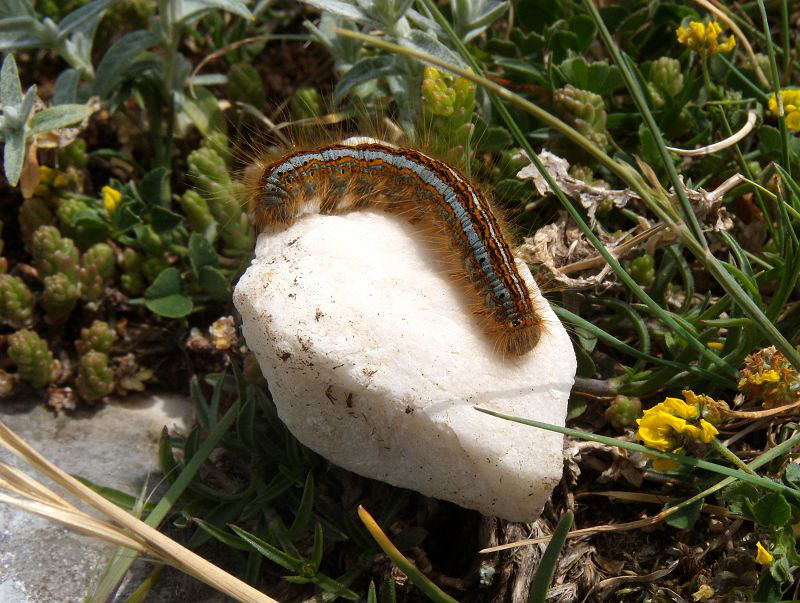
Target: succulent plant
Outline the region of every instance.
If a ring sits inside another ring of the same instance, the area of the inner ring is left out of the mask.
[[[81,213],[90,212],[90,207],[86,200],[75,195],[69,195],[60,200],[56,213],[62,234],[70,238],[82,248],[91,243],[92,231],[88,230],[86,226],[81,224],[78,220]]]
[[[113,281],[115,269],[115,259],[113,250],[107,243],[97,243],[88,249],[81,258],[80,277],[82,297],[88,301],[97,301]]]
[[[31,325],[33,321],[34,300],[33,295],[24,282],[17,277],[6,274],[0,274],[0,320],[13,328],[20,328]]]
[[[649,88],[655,106],[659,107],[663,106],[667,98],[675,97],[684,87],[684,79],[679,61],[670,57],[661,57],[652,63],[649,75]]]
[[[35,388],[42,388],[53,380],[57,365],[45,341],[41,339],[36,332],[26,329],[21,329],[8,337],[8,355],[17,366],[19,376],[30,383]]]
[[[643,286],[651,286],[655,281],[655,262],[653,256],[649,255],[643,255],[632,260],[629,265],[628,268],[631,275],[637,283]]]
[[[607,116],[603,99],[600,95],[589,91],[579,89],[569,85],[554,91],[554,101],[568,117],[570,122],[578,131],[601,147],[605,147],[609,144],[608,133],[606,127]]]
[[[58,229],[52,226],[41,226],[34,232],[31,243],[31,251],[41,278],[60,273],[64,274],[74,282],[78,282],[79,270],[79,253],[71,238],[62,238]]]
[[[297,120],[315,118],[323,114],[323,106],[321,96],[318,90],[312,87],[302,87],[297,89],[290,102],[290,112],[292,119]]]
[[[81,338],[76,341],[76,347],[80,354],[85,354],[93,350],[108,355],[110,353],[114,343],[117,339],[117,334],[107,323],[100,320],[95,320],[90,327],[81,329]]]
[[[477,85],[469,80],[439,70],[430,66],[424,68],[423,80],[421,86],[424,109],[431,114],[448,118],[448,124],[454,128],[458,128],[469,121],[475,108],[475,97]]]
[[[216,221],[210,210],[207,202],[202,196],[192,189],[188,189],[178,200],[184,212],[193,231],[203,235],[212,242],[216,237]]]
[[[79,363],[78,375],[76,382],[80,395],[88,402],[93,402],[111,393],[114,388],[114,375],[108,364],[108,356],[101,352],[92,350],[81,356]]]
[[[633,428],[636,424],[636,419],[641,418],[642,410],[640,398],[618,395],[611,402],[605,412],[605,418],[616,430],[621,431],[627,428]]]
[[[65,322],[76,305],[81,293],[80,286],[63,273],[57,273],[44,278],[44,290],[41,302],[46,314],[47,320],[50,324],[60,324]]]
[[[55,224],[55,219],[47,203],[39,197],[32,197],[23,201],[19,211],[19,224],[22,237],[26,246],[30,248],[31,243],[34,232],[41,226]]]
[[[137,251],[131,248],[125,248],[119,258],[119,265],[123,272],[120,276],[120,286],[123,292],[132,296],[140,295],[144,290],[146,285],[142,271],[143,258]]]
[[[165,268],[169,267],[169,263],[164,258],[159,256],[160,257],[149,257],[142,262],[142,273],[148,282],[152,283]]]
[[[219,231],[228,248],[234,253],[251,253],[254,241],[253,232],[245,210],[243,190],[237,183],[232,182],[224,159],[215,151],[208,147],[203,147],[192,152],[188,159],[189,173],[199,192],[206,201],[211,212],[218,223]]]
[[[59,150],[58,155],[60,164],[67,164],[79,169],[85,168],[88,163],[89,157],[86,148],[86,142],[83,138],[78,138],[65,147]]]

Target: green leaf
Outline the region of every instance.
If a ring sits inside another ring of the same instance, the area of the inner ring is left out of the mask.
[[[733,513],[741,515],[749,515],[752,501],[757,500],[759,493],[757,489],[751,484],[741,481],[737,481],[720,491],[717,495],[717,499]]]
[[[178,4],[180,11],[176,16],[176,21],[183,23],[190,18],[198,18],[204,13],[221,9],[235,14],[249,20],[254,17],[242,0],[183,0]]]
[[[158,167],[147,173],[141,180],[138,186],[138,191],[141,198],[147,205],[152,207],[169,205],[168,177],[169,171],[166,167]]]
[[[693,527],[700,515],[703,504],[703,500],[697,500],[670,515],[665,519],[665,523],[675,528],[685,530]],[[676,505],[666,505],[667,509]]]
[[[193,303],[191,299],[181,294],[173,294],[168,296],[152,299],[145,299],[145,306],[152,312],[160,316],[168,318],[181,318],[189,314],[193,308]]]
[[[527,603],[544,603],[547,597],[547,592],[551,583],[557,564],[558,558],[565,543],[567,535],[573,524],[574,517],[572,511],[567,511],[560,520],[544,553],[530,587]]]
[[[182,283],[180,273],[176,268],[170,267],[163,270],[145,292],[145,306],[152,312],[158,315],[169,318],[180,318],[189,314],[193,308],[193,301],[182,294]]]
[[[72,126],[81,122],[92,114],[92,109],[85,105],[77,104],[61,104],[43,110],[35,114],[30,122],[30,130],[31,134],[50,131]]]
[[[3,155],[4,159],[4,171],[8,181],[11,186],[16,186],[20,178],[25,156],[25,132],[23,127],[5,131],[4,151]]]
[[[785,470],[783,474],[783,478],[784,482],[793,487],[800,489],[800,464],[793,462],[787,465]]]
[[[368,57],[361,60],[357,63],[339,79],[334,90],[332,99],[334,104],[337,104],[355,87],[366,82],[388,75],[398,73],[399,69],[396,57],[391,55],[381,55],[377,57]]]
[[[244,544],[241,539],[223,530],[216,526],[197,517],[193,517],[190,519],[211,536],[226,546],[236,550],[249,551],[253,548],[247,544]]]
[[[312,554],[309,562],[315,573],[319,570],[323,555],[323,531],[321,523],[317,522],[315,526],[314,539],[312,550]]]
[[[142,224],[142,220],[140,215],[134,212],[131,208],[132,203],[123,201],[116,209],[112,216],[112,227],[117,234],[122,234],[136,226]]]
[[[23,97],[21,85],[15,60],[12,53],[8,53],[4,59],[0,73],[0,102],[5,107],[21,108]]]
[[[395,583],[393,579],[387,578],[381,588],[381,603],[397,603]]]
[[[159,234],[170,232],[182,224],[184,219],[183,216],[163,207],[157,205],[152,207],[151,212],[151,223],[155,231]]]
[[[792,516],[791,507],[783,495],[773,492],[764,495],[753,504],[751,508],[752,513],[757,522],[765,526],[772,527],[779,527],[787,525]]]
[[[189,257],[192,268],[197,276],[201,268],[205,266],[218,266],[218,257],[216,252],[213,247],[204,236],[197,233],[192,233],[189,238],[188,243]]]
[[[183,287],[180,273],[178,269],[174,267],[168,267],[161,271],[145,293],[145,299],[155,299],[164,297],[182,292]]]
[[[70,68],[61,72],[56,80],[53,96],[51,100],[53,105],[59,105],[75,103],[78,99],[78,87],[81,76],[81,70],[74,68]]]
[[[151,47],[156,45],[159,40],[158,36],[146,30],[138,30],[128,33],[114,43],[103,56],[98,66],[93,84],[93,93],[105,99],[116,89],[118,85],[129,76],[128,72],[131,66]]]
[[[568,404],[566,420],[568,422],[573,420],[584,414],[588,408],[589,402],[585,396],[571,395],[568,401]]]
[[[476,150],[481,151],[505,151],[513,146],[513,139],[506,129],[502,127],[488,127],[476,143]]]
[[[201,288],[208,293],[211,298],[217,301],[225,301],[229,299],[230,295],[230,285],[229,281],[218,268],[208,265],[200,267],[198,282]]]
[[[567,83],[581,89],[590,91],[606,96],[625,86],[619,67],[610,65],[604,61],[589,63],[581,56],[566,59],[560,64],[559,68]]]

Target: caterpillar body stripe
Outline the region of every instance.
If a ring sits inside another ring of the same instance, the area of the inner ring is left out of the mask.
[[[485,195],[456,169],[419,151],[372,142],[352,145],[339,143],[291,153],[275,161],[261,165],[249,179],[248,186],[256,224],[262,227],[291,224],[301,215],[312,212],[335,214],[362,209],[377,208],[410,217],[412,222],[429,226],[454,253],[479,302],[475,313],[485,317],[485,327],[497,340],[498,348],[519,356],[534,348],[540,337],[543,321],[518,270],[502,229]]]

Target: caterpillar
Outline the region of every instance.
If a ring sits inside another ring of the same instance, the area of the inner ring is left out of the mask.
[[[516,265],[502,228],[485,195],[458,170],[417,150],[392,146],[378,142],[362,142],[355,144],[337,143],[289,153],[274,161],[262,162],[245,179],[255,224],[262,229],[289,226],[302,215],[310,213],[333,214],[375,208],[410,217],[410,222],[428,228],[455,257],[456,273],[470,282],[470,288],[478,301],[475,313],[485,318],[484,327],[495,340],[498,348],[511,355],[523,355],[535,347],[543,331],[543,320]]]

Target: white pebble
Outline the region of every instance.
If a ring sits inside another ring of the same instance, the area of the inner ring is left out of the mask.
[[[237,284],[233,299],[242,316],[244,336],[259,361],[282,420],[302,443],[348,470],[512,521],[534,521],[562,475],[562,435],[490,417],[473,409],[475,405],[518,416],[563,426],[577,362],[569,337],[547,304],[542,301],[547,327],[536,349],[521,357],[500,357],[474,317],[462,285],[437,269],[434,253],[422,234],[402,218],[378,212],[355,212],[336,216],[308,215],[286,230],[259,236],[253,263]],[[518,267],[534,297],[541,297],[526,265],[520,261]]]

